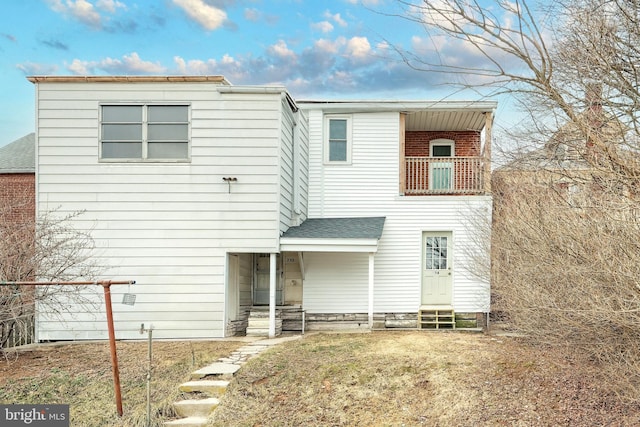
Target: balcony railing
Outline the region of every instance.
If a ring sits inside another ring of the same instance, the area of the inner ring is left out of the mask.
[[[405,157],[406,169],[406,176],[404,194],[409,195],[446,194],[479,194],[485,192],[484,159],[480,157]]]

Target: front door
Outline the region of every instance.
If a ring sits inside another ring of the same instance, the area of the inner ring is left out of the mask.
[[[431,141],[430,150],[431,159],[429,165],[429,190],[442,191],[452,190],[454,181],[453,172],[453,164],[450,158],[454,157],[454,142],[451,140],[440,140]]]
[[[423,251],[422,276],[422,305],[452,305],[452,232],[424,232],[422,241]]]
[[[269,290],[270,282],[270,254],[266,253],[267,254],[255,254],[255,276],[253,294],[253,304],[258,305],[268,305],[270,292]],[[276,269],[276,304],[281,305],[282,303],[282,282],[280,264],[280,253],[277,256]]]

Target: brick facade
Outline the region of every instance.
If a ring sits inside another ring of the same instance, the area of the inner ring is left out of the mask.
[[[35,174],[31,173],[7,173],[5,174],[0,174],[0,220],[18,226],[35,222]]]
[[[479,132],[473,131],[407,131],[405,135],[405,157],[430,157],[431,151],[431,141],[438,139],[454,140],[454,157],[464,158],[473,157],[477,158],[481,156],[481,137]],[[454,179],[452,193],[460,192],[466,189],[478,187],[480,183],[479,164],[467,159],[454,163],[453,169]],[[420,163],[407,168],[405,182],[413,195],[426,194],[426,187],[429,180],[430,167],[424,163]],[[415,191],[416,187],[422,187],[425,192]]]
[[[480,149],[481,141],[479,132],[473,131],[444,132],[442,131],[407,131],[405,137],[405,156],[410,157],[430,157],[430,146],[429,141],[436,139],[449,139],[455,141],[455,156],[459,157],[474,156],[481,156]]]

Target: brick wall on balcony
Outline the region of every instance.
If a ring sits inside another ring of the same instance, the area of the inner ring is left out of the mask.
[[[9,173],[5,174],[0,174],[0,220],[8,223],[17,225],[28,223],[33,223],[35,219],[35,174],[31,173]]]
[[[405,156],[410,157],[430,157],[430,150],[429,141],[436,139],[449,139],[455,141],[455,156],[461,157],[472,156],[480,156],[480,148],[481,142],[479,133],[475,131],[451,131],[447,132],[439,131],[407,131],[405,135]]]

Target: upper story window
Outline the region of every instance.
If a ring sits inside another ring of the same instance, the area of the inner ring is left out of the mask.
[[[346,164],[351,164],[351,116],[327,116],[325,122],[325,152],[324,157],[325,163]]]
[[[448,139],[436,139],[430,141],[430,157],[455,157],[455,141]]]
[[[101,159],[153,161],[187,160],[189,156],[189,105],[101,105]]]

